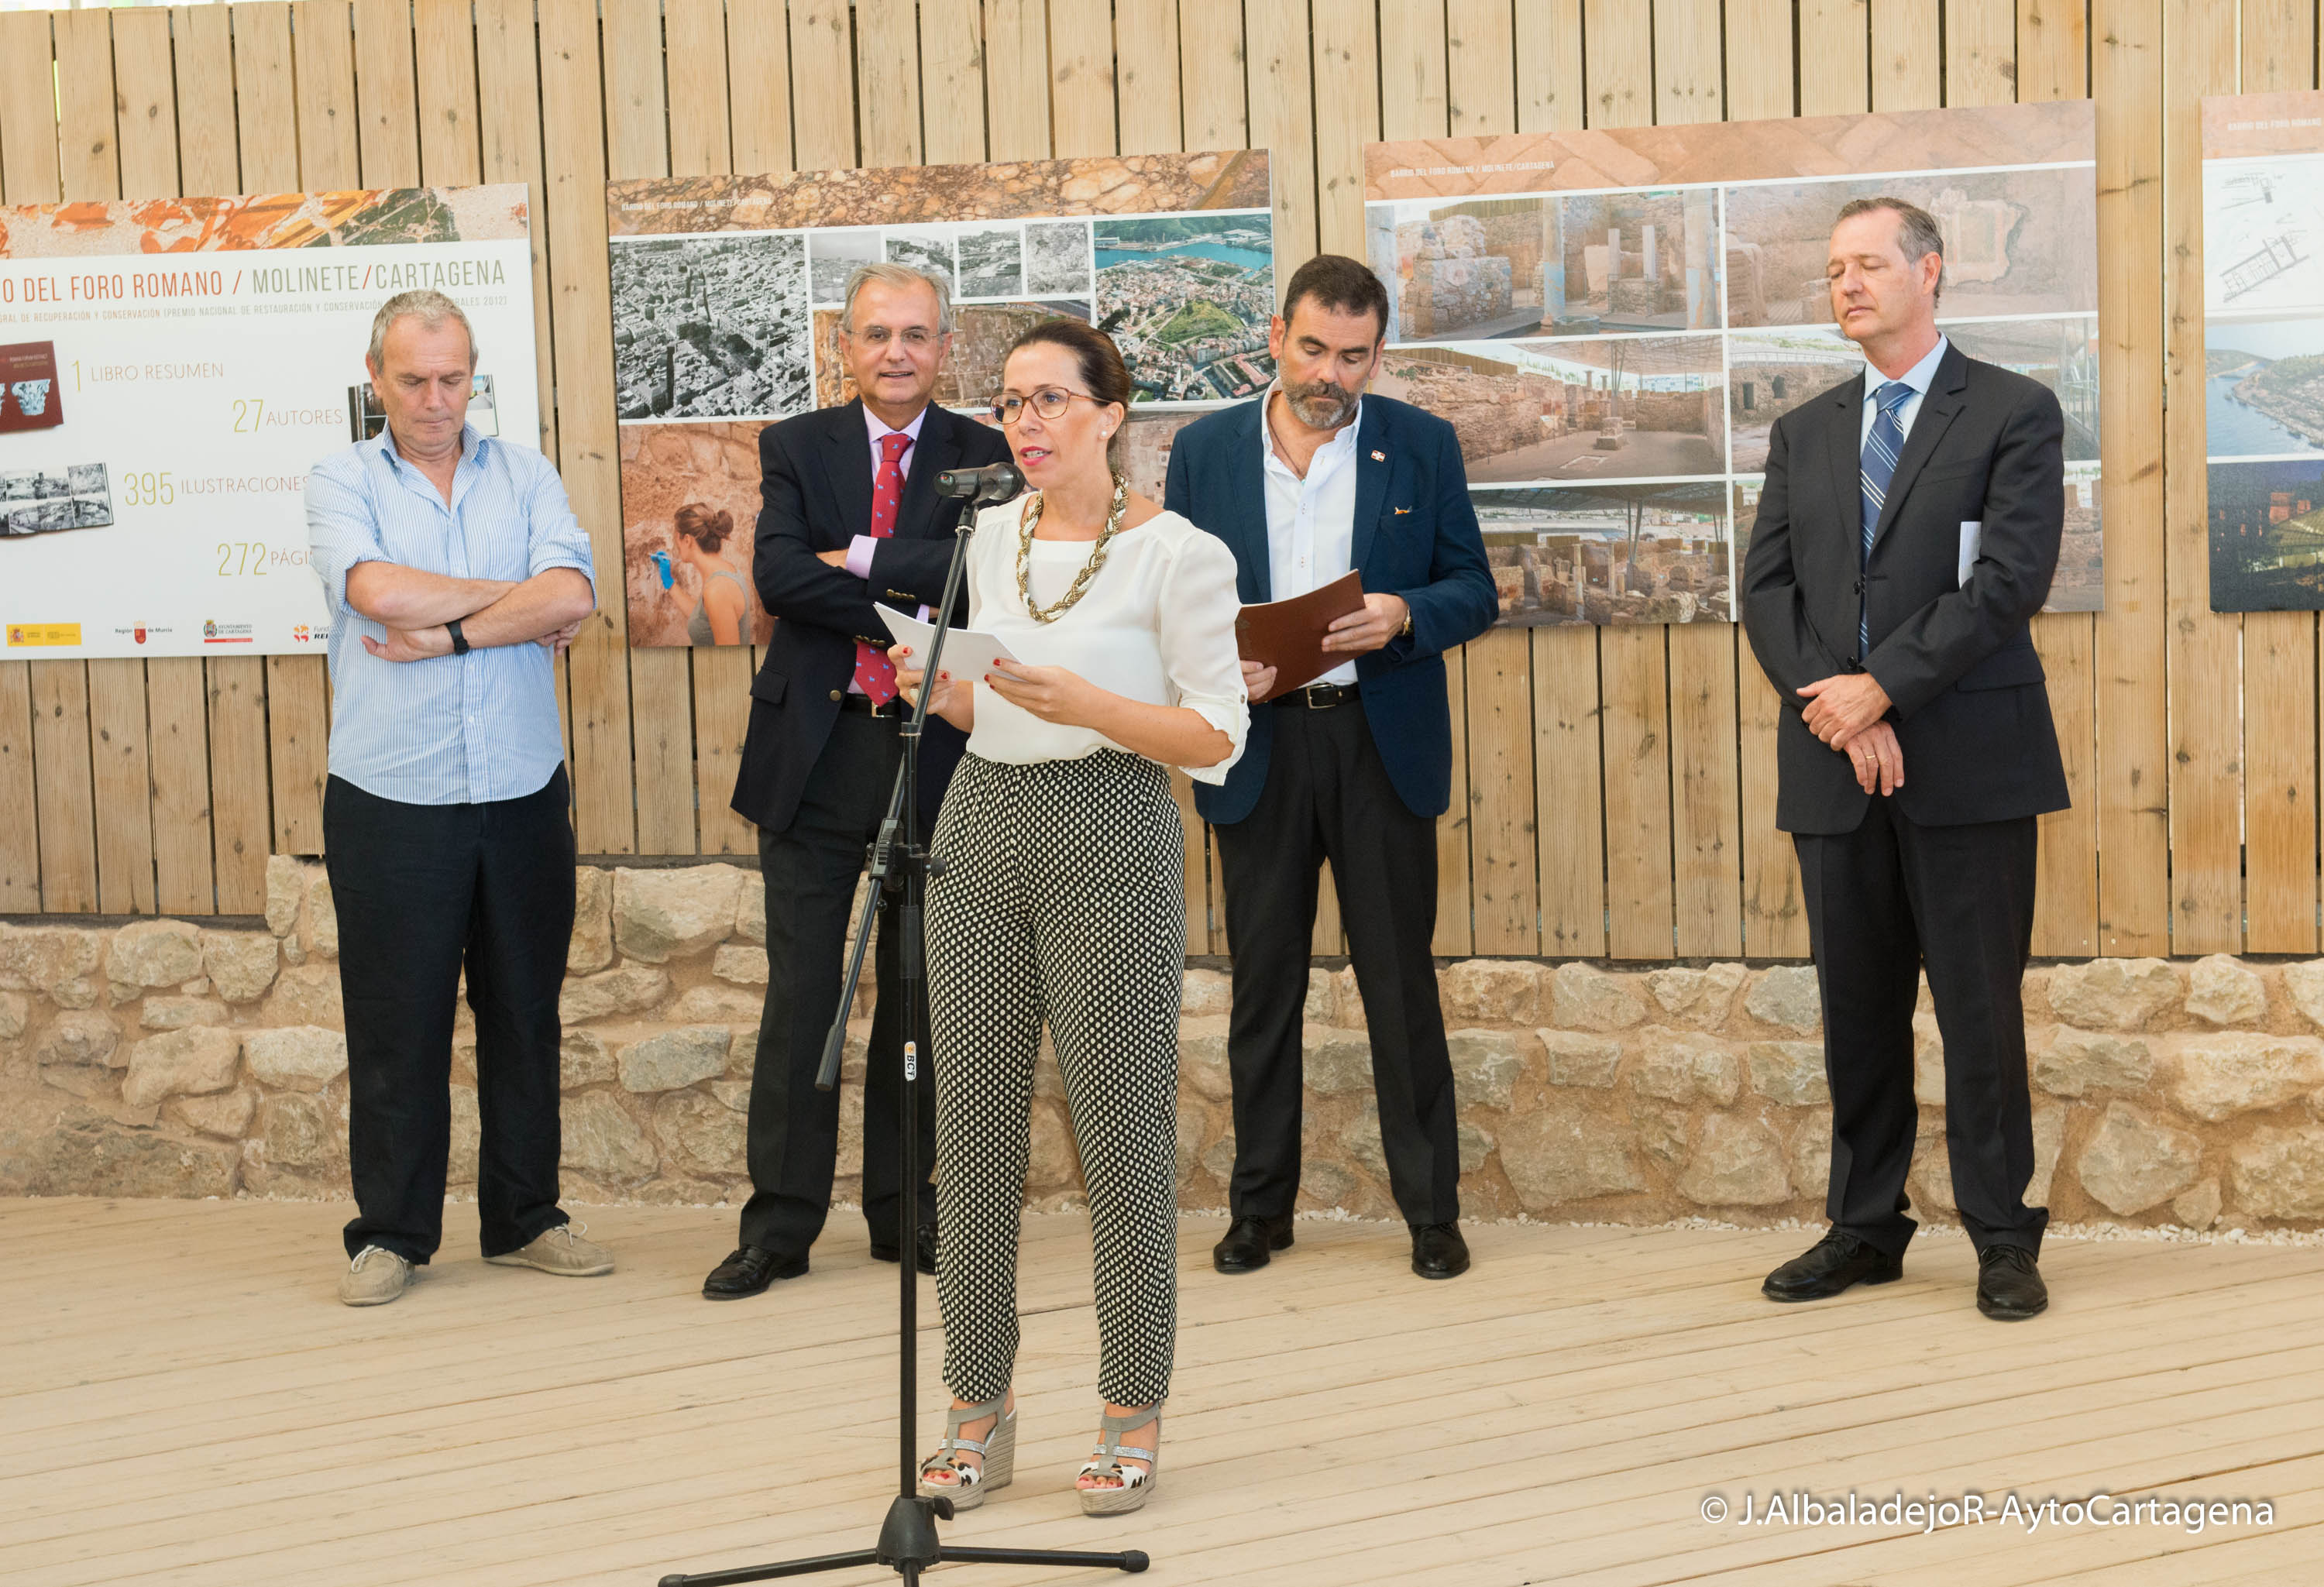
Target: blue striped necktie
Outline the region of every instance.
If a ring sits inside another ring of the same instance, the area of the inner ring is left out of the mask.
[[[1860,465],[1861,510],[1861,544],[1860,574],[1868,574],[1868,561],[1884,504],[1904,441],[1898,415],[1904,402],[1914,394],[1914,388],[1902,382],[1883,383],[1874,392],[1877,411],[1862,451]],[[1859,661],[1869,653],[1868,595],[1859,580]]]

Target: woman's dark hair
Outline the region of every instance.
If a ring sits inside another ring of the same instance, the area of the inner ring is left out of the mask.
[[[1009,349],[1009,355],[1035,344],[1052,344],[1070,351],[1075,357],[1078,372],[1090,394],[1102,403],[1119,403],[1124,408],[1124,422],[1117,427],[1108,443],[1108,461],[1118,468],[1125,451],[1128,414],[1135,389],[1118,346],[1109,335],[1077,318],[1058,318],[1038,323],[1019,336]]]
[[[716,553],[732,532],[733,521],[732,512],[723,510],[715,510],[699,503],[689,503],[679,507],[675,515],[676,531],[697,541],[706,551]]]
[[[1288,282],[1282,314],[1287,323],[1303,300],[1312,300],[1325,310],[1347,314],[1368,313],[1375,316],[1380,336],[1385,337],[1390,312],[1388,295],[1376,275],[1362,263],[1343,255],[1323,254],[1313,257],[1296,270]]]

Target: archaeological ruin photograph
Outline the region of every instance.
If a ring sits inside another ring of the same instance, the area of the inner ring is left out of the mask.
[[[956,295],[962,300],[1017,298],[1025,295],[1025,267],[1022,225],[1013,222],[968,224],[959,228],[954,239],[959,270]]]
[[[1472,493],[1505,625],[1656,624],[1732,621],[1728,483],[1707,481],[1683,484],[1480,490]]]
[[[1556,201],[1536,197],[1370,204],[1366,211],[1368,263],[1389,291],[1391,308],[1388,338],[1391,342],[1476,340],[1541,332],[1545,266],[1550,253],[1549,213]]]
[[[1024,228],[1026,291],[1036,296],[1086,296],[1090,293],[1093,265],[1091,244],[1092,226],[1088,220],[1028,221]]]
[[[2010,370],[2046,385],[2059,400],[2064,420],[2064,457],[2070,461],[2095,461],[2099,457],[2099,347],[2097,318],[2093,316],[1997,321],[1941,321],[1941,331],[1965,355]]]
[[[1454,424],[1471,483],[1507,484],[1718,476],[1727,472],[1721,339],[1701,336],[1499,342],[1389,348],[1374,388],[1432,411]]]
[[[1729,415],[1731,438],[1730,466],[1737,473],[1757,473],[1766,466],[1772,428],[1777,420],[1819,394],[1859,376],[1865,365],[1861,351],[1833,330],[1803,329],[1791,332],[1734,333],[1727,338]]]
[[[2207,468],[2211,610],[2218,612],[2324,610],[2324,459],[2214,463]]]
[[[942,279],[949,291],[958,293],[958,269],[955,259],[954,228],[949,226],[888,227],[883,235],[886,261],[916,268]]]
[[[795,234],[614,239],[610,245],[612,313],[620,418],[626,420],[685,418],[779,418],[805,410],[812,393],[803,237]]]
[[[1566,336],[1607,332],[1719,329],[1725,322],[1721,299],[1717,191],[1703,188],[1563,195],[1548,204],[1549,231],[1543,311],[1545,334]]]
[[[846,284],[855,268],[885,261],[881,230],[876,227],[824,228],[809,233],[807,240],[812,301],[817,306],[843,304]]]
[[[1840,209],[1851,199],[1886,195],[1907,199],[1932,214],[1945,240],[1940,316],[1971,318],[2035,314],[2091,314],[2097,310],[2095,185],[2089,168],[2070,166],[2036,169],[1956,171],[1911,175],[1854,176],[1823,180],[1736,186],[1725,189],[1725,272],[1729,323],[1735,327],[1831,324],[1832,318],[1825,279],[1831,228]]]
[[[2324,451],[2324,317],[2297,319],[2209,320],[2205,333],[2206,451],[2210,459],[2301,456]]]

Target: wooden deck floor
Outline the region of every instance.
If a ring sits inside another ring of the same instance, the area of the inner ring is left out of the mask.
[[[1303,1222],[1296,1249],[1263,1274],[1227,1280],[1206,1266],[1216,1223],[1190,1219],[1181,1234],[1183,1326],[1160,1491],[1146,1513],[1111,1524],[1080,1518],[1068,1489],[1094,1426],[1094,1337],[1084,1224],[1050,1216],[1027,1227],[1019,1482],[945,1531],[954,1542],[1149,1550],[1159,1583],[1904,1583],[2306,1582],[2324,1572],[2324,1251],[2309,1248],[2052,1242],[2043,1265],[2057,1297],[2045,1318],[2001,1326],[1974,1314],[1970,1249],[1958,1237],[1917,1245],[1904,1282],[1812,1306],[1775,1307],[1756,1293],[1760,1273],[1802,1243],[1800,1234],[1496,1226],[1471,1231],[1478,1266],[1458,1282],[1425,1285],[1406,1275],[1400,1230]],[[751,1302],[713,1306],[693,1291],[731,1241],[731,1213],[612,1208],[582,1213],[623,1263],[611,1279],[567,1282],[475,1259],[471,1211],[453,1209],[448,1251],[402,1301],[361,1312],[335,1304],[341,1206],[37,1200],[0,1204],[0,1580],[22,1587],[124,1582],[374,1584],[652,1583],[663,1573],[869,1545],[892,1481],[893,1268],[870,1262],[853,1214],[837,1215],[809,1276]],[[1926,1536],[1907,1527],[1707,1524],[1705,1499],[1858,1494],[2174,1497],[2273,1500],[2273,1527],[1963,1525]],[[936,1578],[965,1583],[1121,1581],[1116,1574],[959,1566]],[[922,1333],[932,1429],[937,1333]],[[876,1569],[819,1578],[837,1584],[895,1581]]]

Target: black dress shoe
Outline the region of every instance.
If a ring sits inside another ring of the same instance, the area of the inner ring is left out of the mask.
[[[918,1227],[916,1241],[916,1266],[921,1273],[934,1275],[936,1270],[936,1224],[925,1223]],[[894,1245],[875,1242],[870,1246],[870,1253],[874,1259],[885,1262],[899,1261],[899,1252]]]
[[[1838,1295],[1857,1283],[1879,1284],[1901,1278],[1901,1257],[1886,1254],[1852,1235],[1835,1229],[1807,1251],[1774,1269],[1763,1283],[1763,1292],[1769,1299],[1788,1302],[1823,1298]]]
[[[2019,1247],[1997,1245],[1980,1252],[1977,1306],[1986,1317],[2005,1321],[2023,1320],[2036,1315],[2047,1307],[2047,1292],[2034,1254]]]
[[[1465,1241],[1454,1222],[1427,1224],[1412,1225],[1412,1271],[1424,1278],[1446,1279],[1467,1271],[1471,1259]]]
[[[1292,1218],[1285,1216],[1277,1218],[1243,1217],[1234,1219],[1225,1237],[1213,1248],[1213,1267],[1222,1273],[1250,1272],[1268,1266],[1272,1251],[1288,1249],[1294,1242]]]
[[[704,1282],[702,1292],[706,1299],[726,1300],[749,1297],[763,1292],[772,1281],[803,1276],[809,1270],[807,1255],[787,1256],[767,1248],[745,1244],[733,1252],[710,1273]]]

